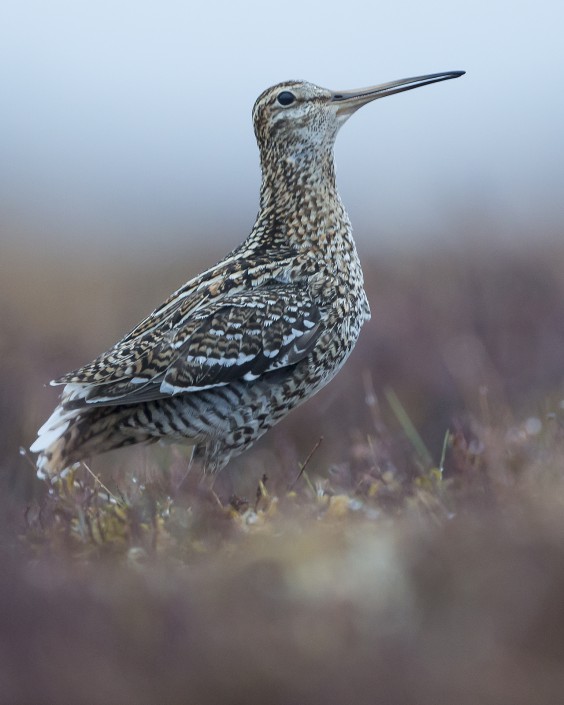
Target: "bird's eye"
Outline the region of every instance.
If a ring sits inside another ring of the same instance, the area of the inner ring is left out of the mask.
[[[295,95],[289,91],[282,91],[277,98],[278,103],[283,106],[288,106],[292,104],[296,99]]]

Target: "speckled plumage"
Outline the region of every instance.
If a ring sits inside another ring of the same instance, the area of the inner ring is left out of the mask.
[[[364,322],[371,316],[349,221],[336,189],[332,147],[341,124],[360,106],[378,97],[461,75],[453,72],[406,80],[359,91],[338,94],[305,82],[286,82],[266,90],[254,104],[253,121],[261,156],[262,177],[259,214],[249,238],[217,264],[187,283],[114,346],[91,363],[52,382],[65,385],[58,405],[30,450],[39,453],[37,465],[41,474],[53,474],[88,456],[135,443],[163,439],[194,444],[208,471],[218,470],[234,455],[242,452],[293,408],[313,395],[336,374],[352,351]]]

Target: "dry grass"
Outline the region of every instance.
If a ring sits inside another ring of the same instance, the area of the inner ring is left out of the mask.
[[[212,494],[188,468],[182,450],[135,449],[96,459],[91,466],[115,500],[84,467],[47,491],[18,452],[55,400],[43,381],[94,356],[188,274],[164,270],[149,277],[120,268],[85,267],[59,283],[61,264],[38,263],[13,252],[0,291],[7,310],[3,325],[0,457],[4,478],[0,630],[0,703],[30,703],[285,703],[554,704],[564,696],[564,412],[561,407],[564,339],[564,248],[552,247],[543,251],[435,251],[425,256],[388,258],[365,268],[374,317],[352,359],[336,381],[219,476]]]

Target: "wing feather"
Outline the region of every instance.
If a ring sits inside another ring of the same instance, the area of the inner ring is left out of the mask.
[[[308,355],[323,330],[322,316],[307,287],[300,284],[281,284],[277,283],[217,298],[183,317],[180,325],[145,332],[136,340],[126,338],[106,355],[57,381],[83,386],[84,394],[71,403],[110,405],[136,403],[165,397],[173,394],[193,392],[227,384],[240,379],[251,381],[271,371],[295,364]]]

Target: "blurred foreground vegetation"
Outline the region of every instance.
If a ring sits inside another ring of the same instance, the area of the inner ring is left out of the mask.
[[[3,304],[0,452],[2,476],[0,703],[285,703],[552,704],[564,699],[564,389],[564,245],[532,248],[461,247],[385,258],[364,265],[373,317],[340,377],[218,476],[212,490],[188,464],[187,453],[181,448],[135,448],[94,459],[51,487],[36,480],[29,459],[19,454],[56,401],[56,391],[43,388],[45,381],[94,357],[209,260],[148,270],[115,262],[70,263],[35,261],[29,253],[8,252],[0,286]]]

